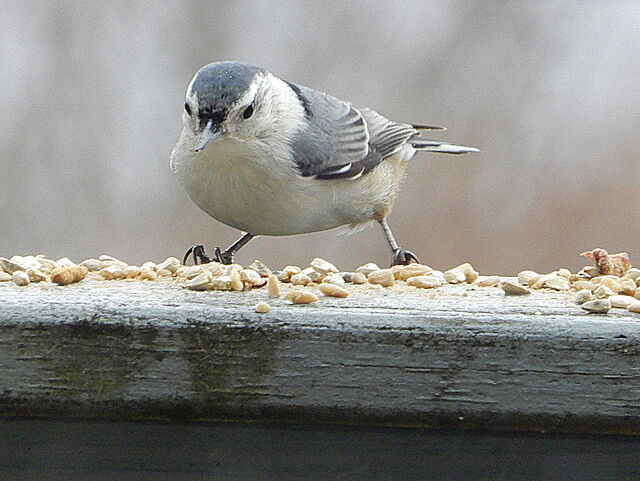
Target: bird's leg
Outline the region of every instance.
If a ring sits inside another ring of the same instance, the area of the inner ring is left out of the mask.
[[[398,265],[406,265],[414,262],[419,263],[418,258],[411,252],[399,247],[391,230],[385,218],[378,220],[382,228],[393,254],[391,266]]]
[[[223,264],[228,265],[233,263],[233,258],[235,254],[255,236],[249,233],[245,233],[244,235],[223,251],[217,246],[214,251],[215,255],[215,260]]]
[[[193,255],[194,264],[203,264],[211,262],[212,260],[227,265],[233,263],[233,256],[256,235],[246,233],[226,249],[223,252],[218,246],[214,250],[214,257],[212,259],[205,254],[204,248],[202,244],[191,246],[187,251],[182,262],[185,264],[188,259],[189,255]]]

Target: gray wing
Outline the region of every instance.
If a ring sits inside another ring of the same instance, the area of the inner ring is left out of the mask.
[[[361,114],[365,118],[370,137],[369,143],[371,147],[379,153],[383,159],[397,153],[411,138],[419,133],[412,125],[396,123],[369,109],[362,109]]]
[[[293,143],[295,162],[303,176],[313,176],[319,179],[354,179],[370,171],[385,158],[398,151],[407,140],[417,132],[412,126],[393,123],[375,112],[367,109],[359,111],[347,103],[316,90],[294,84],[288,83],[298,96],[305,110],[308,123],[305,129],[299,133]]]

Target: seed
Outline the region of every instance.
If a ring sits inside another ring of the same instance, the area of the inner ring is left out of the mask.
[[[4,282],[11,281],[12,279],[12,275],[1,270],[0,271],[0,282]]]
[[[150,261],[148,261],[144,263],[140,267],[141,270],[149,270],[156,271],[157,267],[158,266],[154,263]],[[187,268],[189,267],[183,266],[180,268],[189,269]]]
[[[355,273],[356,272],[340,272],[339,275],[341,276],[345,283],[353,283],[353,277]]]
[[[237,270],[236,270],[232,272],[230,276],[231,280],[231,289],[235,291],[242,291],[244,288],[244,284],[241,278],[241,271]]]
[[[594,295],[597,299],[602,299],[613,296],[615,294],[614,293],[610,288],[605,285],[601,285],[593,291]]]
[[[582,270],[578,272],[578,276],[587,278],[591,278],[595,277],[599,275],[599,269],[595,266],[585,266]]]
[[[394,276],[394,279],[397,280],[401,280],[400,277],[400,271],[406,266],[402,265],[394,265],[390,267]]]
[[[506,281],[501,284],[501,287],[505,294],[505,296],[515,296],[528,295],[532,293],[526,288],[520,285],[507,281]]]
[[[356,269],[356,273],[357,272],[361,273],[368,277],[371,272],[380,270],[380,267],[374,263],[368,263],[366,264],[361,266]]]
[[[634,280],[635,282],[639,277],[640,279],[640,269],[636,268],[631,268],[626,272],[625,276],[626,276]]]
[[[331,273],[337,273],[338,269],[331,263],[323,259],[319,258],[315,258],[311,261],[310,266],[315,270],[321,274],[325,276]]]
[[[258,313],[265,313],[269,312],[270,308],[270,306],[267,302],[261,301],[255,305],[255,311]]]
[[[602,276],[601,285],[607,286],[613,293],[617,293],[622,292],[623,288],[619,277],[606,277]]]
[[[628,311],[636,313],[640,313],[640,302],[636,301],[632,302],[627,308]]]
[[[265,281],[255,270],[251,269],[243,269],[239,271],[240,279],[251,287],[255,287],[259,286],[264,285]]]
[[[124,270],[121,266],[111,265],[100,270],[99,273],[105,280],[112,280],[121,279],[124,275]]]
[[[597,300],[588,301],[581,305],[581,308],[591,313],[607,313],[612,307],[611,303],[609,299],[595,299]]]
[[[146,280],[153,281],[157,280],[157,274],[154,270],[150,269],[144,269],[140,268],[139,278],[142,280]]]
[[[231,271],[233,265],[226,266],[226,268],[221,264],[217,262],[211,262],[206,264],[198,266],[203,271],[209,272],[213,276],[219,276]],[[197,266],[192,266],[195,267]]]
[[[444,272],[444,276],[447,282],[452,284],[456,284],[461,283],[466,281],[466,275],[461,269],[455,268]]]
[[[48,277],[45,273],[37,269],[35,269],[31,268],[27,270],[27,273],[31,282],[40,282],[45,281],[49,278]]]
[[[41,267],[41,263],[32,255],[25,256],[21,256],[15,255],[9,260],[21,266],[25,271],[29,269],[38,269]]]
[[[352,279],[352,283],[360,285],[361,284],[363,284],[367,282],[367,277],[361,272],[357,272],[353,274]]]
[[[609,298],[609,302],[610,301],[613,308],[621,308],[625,309],[631,304],[637,301],[632,297],[624,295],[614,295]]]
[[[496,285],[500,282],[500,278],[501,277],[493,275],[495,276],[483,276],[479,277],[476,283],[479,287],[491,287]]]
[[[180,273],[181,276],[187,279],[192,279],[204,272],[201,265],[193,265],[195,266],[190,266],[188,267]],[[208,271],[206,271],[210,274],[212,272]],[[144,269],[144,264],[143,267]]]
[[[594,299],[594,297],[591,291],[587,289],[582,289],[584,290],[580,290],[576,293],[574,301],[578,304],[583,304]]]
[[[181,265],[181,263],[177,258],[173,257],[168,257],[166,260],[161,263],[157,265],[157,270],[165,269],[167,270],[172,274],[174,274]]]
[[[523,285],[532,286],[542,275],[530,270],[525,270],[518,273],[518,282]]]
[[[450,270],[454,270],[462,272],[465,276],[465,281],[468,283],[472,283],[476,281],[479,275],[479,273],[474,269],[472,265],[468,263],[464,263]]]
[[[310,277],[305,274],[301,273],[300,273],[292,276],[291,276],[290,280],[291,284],[296,285],[301,285],[305,286],[310,283],[312,282],[310,278]]]
[[[26,271],[25,267],[17,263],[3,257],[0,257],[0,267],[5,273],[12,274],[17,271]]]
[[[261,277],[269,277],[267,276],[273,272],[262,262],[258,260],[254,260],[254,261],[248,268],[254,270],[259,273]]]
[[[423,276],[431,272],[433,270],[428,266],[420,264],[410,264],[406,266],[401,266],[398,272],[398,276],[395,278],[405,281],[412,277],[419,276]]]
[[[292,276],[301,272],[301,268],[297,266],[295,266],[287,265],[278,276],[278,279],[283,282],[289,282]]]
[[[349,296],[349,291],[343,287],[333,284],[324,282],[320,284],[319,289],[325,296],[333,297],[344,298]]]
[[[383,287],[390,287],[394,285],[394,277],[393,273],[391,269],[378,269],[380,270],[373,271],[368,275],[368,279],[369,283],[379,285]]]
[[[192,290],[201,291],[209,289],[209,284],[212,278],[211,274],[208,272],[203,272],[188,281],[182,286],[188,289]]]
[[[74,265],[72,266],[63,266],[55,268],[51,273],[51,281],[59,285],[66,285],[79,282],[84,279],[88,272],[88,268],[85,266]]]
[[[14,283],[18,286],[27,286],[30,282],[30,280],[28,274],[24,271],[20,270],[16,270],[12,275],[12,279]]]
[[[93,258],[89,258],[81,262],[80,265],[87,267],[89,271],[93,272],[95,271],[99,271],[102,267],[102,261]]]
[[[237,271],[241,271],[243,268],[243,266],[239,264],[232,264],[223,266],[222,267],[223,270],[222,275],[226,275],[230,276],[233,272]]]
[[[72,267],[78,265],[72,261],[68,258],[67,257],[63,257],[55,261],[57,266],[60,267]]]
[[[209,288],[216,290],[231,290],[232,286],[231,277],[227,275],[223,275],[221,276],[217,276],[212,278],[209,284]]]
[[[569,290],[570,286],[568,279],[556,274],[557,275],[552,275],[547,278],[544,282],[544,287],[554,289],[560,291]],[[541,283],[541,280],[537,281]]]
[[[585,280],[578,280],[580,281],[575,281],[571,286],[577,290],[584,290],[586,289],[592,292],[593,291],[595,290],[597,286],[593,282]]]
[[[320,300],[316,295],[309,291],[297,289],[293,289],[285,295],[285,299],[289,301],[293,304],[306,304]]]
[[[269,297],[274,298],[280,297],[280,283],[276,275],[270,274],[267,281],[267,290]]]
[[[445,277],[443,272],[438,270],[434,270],[430,272],[429,275],[434,276],[440,279],[444,285],[447,281]]]
[[[139,276],[140,272],[141,272],[140,267],[136,266],[127,266],[122,272],[122,277],[125,278],[135,278]]]
[[[308,267],[301,271],[301,274],[304,274],[310,278],[312,282],[321,282],[325,275],[317,271],[312,267]]]
[[[339,274],[330,274],[324,278],[322,282],[336,285],[341,286],[345,284],[345,280],[343,276]]]
[[[443,283],[441,279],[435,276],[428,275],[426,276],[414,276],[407,279],[407,285],[425,289],[437,288],[443,285]]]
[[[632,296],[635,291],[636,285],[634,280],[628,277],[624,277],[620,279],[621,290],[618,292],[625,292],[623,293],[629,296]]]

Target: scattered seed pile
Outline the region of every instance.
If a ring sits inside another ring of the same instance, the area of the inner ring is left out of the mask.
[[[526,286],[535,289],[553,289],[557,291],[567,291],[574,294],[574,300],[586,311],[592,313],[606,313],[612,308],[626,309],[631,312],[640,312],[640,269],[633,268],[627,253],[609,254],[606,250],[598,248],[581,254],[583,256],[593,260],[595,265],[585,267],[574,275],[567,269],[561,269],[544,275],[528,270],[518,273],[518,284],[505,282],[502,287],[507,295],[525,295],[531,292]]]
[[[131,265],[108,255],[87,259],[77,265],[66,257],[55,261],[43,255],[14,256],[9,259],[0,256],[0,282],[11,281],[18,286],[27,286],[33,283],[65,285],[81,282],[85,278],[104,281],[136,280],[179,283],[184,288],[196,291],[218,290],[241,291],[264,288],[270,298],[282,297],[293,304],[307,304],[318,301],[323,297],[345,298],[354,292],[354,286],[359,285],[373,289],[383,289],[398,286],[408,286],[419,289],[436,289],[446,284],[466,284],[478,287],[501,288],[506,296],[531,294],[531,289],[565,291],[587,312],[606,313],[613,307],[625,308],[632,312],[640,312],[640,269],[632,268],[627,255],[623,253],[610,255],[601,248],[581,254],[595,261],[595,266],[588,266],[575,274],[564,268],[544,275],[528,270],[518,273],[518,282],[502,281],[499,276],[480,276],[470,263],[465,263],[443,272],[421,264],[383,268],[371,263],[360,266],[354,272],[342,272],[332,263],[320,258],[313,259],[308,267],[288,266],[274,272],[258,259],[246,268],[239,264],[225,265],[214,262],[202,265],[185,266],[173,256],[160,263],[146,262],[140,266]],[[256,312],[265,313],[270,310],[269,303],[262,301],[255,305]],[[288,284],[284,297],[282,284]]]

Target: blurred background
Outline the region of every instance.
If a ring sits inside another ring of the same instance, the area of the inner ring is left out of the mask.
[[[210,1],[112,2],[108,1],[3,2],[0,22],[0,256],[44,253],[55,259],[65,255],[76,261],[106,253],[133,263],[181,256],[192,243],[226,246],[240,234],[210,218],[190,202],[169,167],[169,155],[180,131],[185,89],[198,67],[216,60],[238,60],[257,64],[284,78],[375,109],[394,120],[448,126],[437,138],[481,148],[482,153],[463,156],[417,154],[389,221],[401,245],[415,252],[423,262],[442,269],[469,261],[483,274],[513,274],[527,267],[542,271],[565,267],[576,269],[586,263],[576,254],[599,245],[612,252],[627,251],[640,266],[639,180],[640,72],[640,5],[637,1],[476,2],[448,0],[420,2],[382,0],[362,2],[214,2]],[[290,264],[306,265],[315,256],[326,258],[345,270],[372,261],[387,266],[391,254],[377,225],[350,236],[337,231],[282,238],[256,238],[236,258],[245,265],[258,258],[275,268]]]

